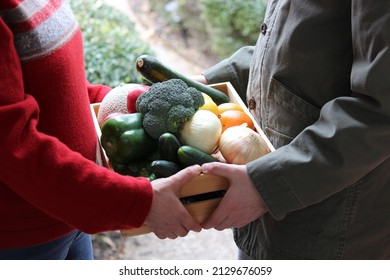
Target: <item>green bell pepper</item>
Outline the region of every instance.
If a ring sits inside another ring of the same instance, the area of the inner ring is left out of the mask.
[[[133,113],[131,114],[126,114],[114,116],[106,121],[101,128],[101,144],[105,151],[108,158],[113,162],[121,164],[125,164],[142,159],[144,159],[152,154],[157,149],[158,141],[152,138],[147,134],[142,125],[142,117],[140,113]]]

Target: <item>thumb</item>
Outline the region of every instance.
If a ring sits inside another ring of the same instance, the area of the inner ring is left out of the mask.
[[[195,165],[188,167],[169,177],[165,179],[170,181],[169,182],[171,186],[172,184],[172,187],[176,193],[179,193],[181,187],[198,175],[200,175],[201,171],[201,167],[198,165]]]
[[[211,162],[213,163],[206,163],[202,165],[202,173],[207,174],[209,174],[224,177],[228,177],[226,176],[230,174],[230,172],[234,170],[234,165],[225,163],[215,162]]]

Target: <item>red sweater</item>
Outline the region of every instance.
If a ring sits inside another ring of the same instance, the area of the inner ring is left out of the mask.
[[[0,6],[0,248],[8,248],[26,246],[45,242],[62,236],[77,228],[88,233],[131,228],[142,225],[150,209],[153,194],[150,182],[146,179],[122,176],[95,164],[96,148],[97,140],[90,109],[90,102],[99,102],[108,91],[109,87],[88,85],[85,77],[82,38],[79,28],[70,9],[64,0],[41,1],[1,0]]]

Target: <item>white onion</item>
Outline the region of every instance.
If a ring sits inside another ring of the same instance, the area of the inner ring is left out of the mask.
[[[219,149],[222,155],[228,163],[237,164],[245,164],[258,158],[270,152],[270,150],[263,138],[258,133],[251,129],[245,126],[234,126],[225,130],[222,134],[219,141]]]
[[[206,153],[210,154],[217,148],[220,135],[222,131],[222,126],[220,121],[218,117],[213,113],[209,111],[205,110],[197,110],[191,119],[185,123],[180,133],[180,141],[182,145],[188,145],[196,148]]]

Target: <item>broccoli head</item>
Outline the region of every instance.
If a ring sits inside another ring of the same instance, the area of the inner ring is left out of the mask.
[[[190,87],[189,86],[186,90],[186,93],[193,97],[193,101],[194,103],[193,107],[195,110],[196,111],[197,109],[205,104],[204,98],[200,91],[199,92],[196,88]]]
[[[169,110],[167,114],[166,125],[168,132],[178,132],[184,124],[186,122],[193,116],[196,110],[192,107],[186,107],[182,105],[178,105],[174,106]]]
[[[157,139],[165,132],[169,132],[174,134],[180,131],[185,122],[187,122],[204,103],[204,99],[202,93],[196,89],[188,86],[185,82],[179,79],[171,79],[166,81],[153,84],[150,89],[139,96],[136,102],[136,106],[137,112],[141,113],[143,117],[143,126],[145,130],[152,138]]]

